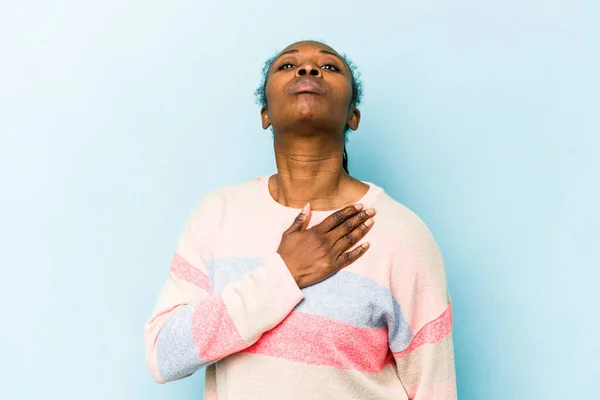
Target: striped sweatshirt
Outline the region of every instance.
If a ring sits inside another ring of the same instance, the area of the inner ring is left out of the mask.
[[[183,229],[155,307],[145,326],[147,364],[153,380],[163,383],[187,377],[199,370],[205,371],[204,400],[357,399],[429,399],[444,400],[457,399],[452,338],[452,310],[441,252],[430,230],[416,214],[392,198],[380,187],[370,182],[368,192],[357,202],[375,208],[374,225],[349,251],[367,241],[372,245],[362,256],[347,267],[319,283],[300,289],[277,250],[284,232],[302,210],[281,205],[273,199],[268,188],[269,174],[253,180],[213,190],[202,198]],[[317,224],[335,211],[313,211],[308,228]]]

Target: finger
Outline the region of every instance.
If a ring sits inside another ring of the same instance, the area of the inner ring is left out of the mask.
[[[346,207],[333,213],[311,229],[319,233],[327,233],[332,229],[336,227],[347,219],[355,215],[362,210],[363,206],[362,204],[356,204],[351,206]]]
[[[331,243],[335,243],[337,241],[346,234],[350,233],[355,230],[358,226],[366,221],[375,215],[375,211],[373,207],[360,212],[349,218],[344,221],[326,234]]]
[[[361,239],[362,239],[371,228],[374,222],[372,218],[366,220],[364,223],[360,223],[353,231],[348,233],[344,235],[340,238],[334,243],[333,248],[334,254],[340,254],[353,246]]]
[[[310,203],[307,203],[302,210],[297,216],[290,227],[286,231],[285,233],[289,233],[305,229],[308,224],[310,220],[311,214]]]
[[[346,252],[340,255],[336,260],[336,267],[338,271],[346,267],[355,261],[363,255],[367,251],[370,246],[370,242],[365,242],[351,251]]]

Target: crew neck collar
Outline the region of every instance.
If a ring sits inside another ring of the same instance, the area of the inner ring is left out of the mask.
[[[285,206],[277,202],[272,196],[269,190],[268,183],[271,176],[275,175],[275,173],[271,174],[265,175],[259,178],[259,190],[261,199],[268,208],[274,212],[289,215],[296,215],[301,212],[301,208],[296,208]],[[359,199],[354,203],[362,203],[367,208],[372,204],[378,195],[384,191],[382,188],[368,181],[360,181],[363,183],[368,185],[369,187],[368,191]],[[316,220],[320,217],[325,217],[336,211],[340,210],[341,208],[336,209],[326,210],[311,210],[313,216]]]

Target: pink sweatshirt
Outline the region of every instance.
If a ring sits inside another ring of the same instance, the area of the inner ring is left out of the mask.
[[[365,254],[349,266],[317,284],[300,289],[277,251],[283,233],[302,210],[279,205],[270,195],[267,175],[251,181],[214,190],[201,200],[184,228],[155,308],[145,327],[147,362],[152,378],[161,383],[184,378],[206,367],[205,400],[361,399],[457,399],[452,334],[452,312],[442,256],[432,233],[418,216],[386,194],[382,188],[367,181],[370,188],[359,202],[376,209],[373,228],[351,249],[367,241],[372,244]],[[308,229],[331,215],[332,211],[313,211]]]

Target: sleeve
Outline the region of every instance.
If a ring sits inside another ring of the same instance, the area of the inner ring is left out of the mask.
[[[209,205],[205,198],[191,216],[182,232],[164,284],[152,314],[145,324],[144,330],[147,364],[152,378],[160,384],[190,376],[199,369],[250,346],[258,340],[262,334],[279,324],[304,297],[280,255],[274,252],[266,255],[260,265],[237,281],[232,282],[216,295],[211,295],[210,282],[203,250],[214,235],[218,211]]]
[[[391,351],[396,364],[398,375],[406,391],[409,400],[457,400],[457,395],[452,330],[452,306],[445,275],[444,262],[440,250],[431,232],[419,218],[402,243],[396,246],[391,273],[391,290],[396,306],[396,321],[388,337]]]

